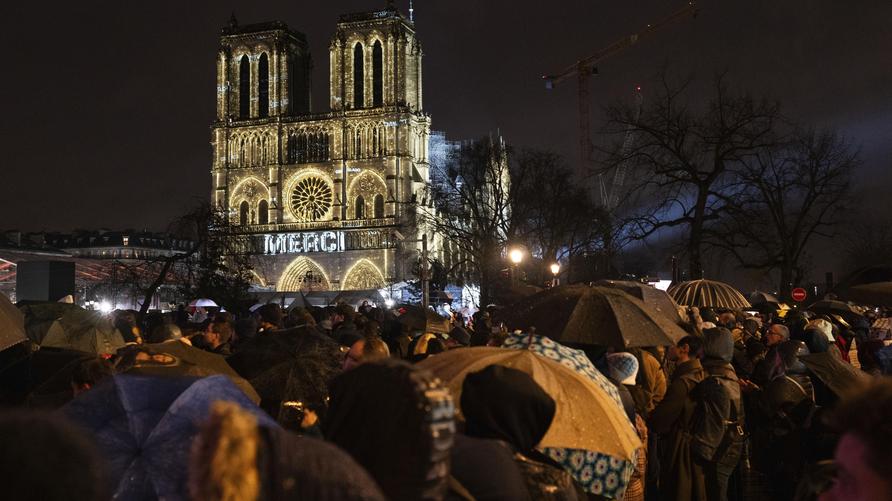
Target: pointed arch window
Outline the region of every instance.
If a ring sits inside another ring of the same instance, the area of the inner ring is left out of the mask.
[[[355,207],[354,211],[356,219],[363,219],[365,216],[365,205],[364,198],[360,195],[355,198]]]
[[[269,63],[267,54],[264,53],[260,55],[258,71],[258,111],[259,117],[264,118],[269,117]]]
[[[240,205],[239,212],[239,225],[247,225],[249,222],[249,203],[246,201],[242,201]]]
[[[289,135],[287,142],[287,163],[292,164],[297,163],[297,138],[293,135]]]
[[[239,64],[239,117],[244,119],[249,117],[250,113],[250,63],[247,55],[243,55]]]
[[[382,194],[377,194],[374,198],[374,219],[380,219],[384,217],[384,198]]]
[[[364,51],[361,43],[357,42],[354,47],[353,62],[354,75],[353,76],[353,85],[354,97],[353,95],[354,108],[364,108]]]
[[[372,61],[373,65],[372,69],[373,79],[373,106],[378,107],[383,105],[383,51],[380,41],[375,41],[373,48]]]
[[[258,207],[258,224],[268,224],[269,219],[268,206],[268,202],[265,200],[260,200]]]

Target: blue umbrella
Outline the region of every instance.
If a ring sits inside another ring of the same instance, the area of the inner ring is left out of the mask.
[[[606,498],[621,499],[629,482],[635,465],[634,462],[604,454],[600,452],[579,449],[553,448],[544,448],[543,452],[564,467],[586,491]],[[622,403],[616,387],[598,370],[581,350],[570,348],[541,335],[516,332],[509,335],[502,347],[513,349],[527,349],[538,355],[558,362],[586,376],[605,391],[622,410]]]
[[[107,462],[109,482],[115,499],[186,499],[187,466],[192,439],[198,434],[200,424],[208,417],[212,403],[221,400],[233,402],[255,415],[261,426],[277,426],[273,420],[265,414],[226,376],[219,375],[202,378],[175,378],[132,375],[118,375],[77,397],[59,411],[69,419],[92,433],[97,446]]]

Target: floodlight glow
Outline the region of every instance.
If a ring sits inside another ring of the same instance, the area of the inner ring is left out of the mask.
[[[101,301],[99,305],[99,310],[104,313],[108,313],[112,311],[113,307],[111,303],[107,301]]]
[[[395,302],[393,299],[387,298],[389,299],[385,299],[384,303],[387,308],[391,308],[394,306]]]
[[[553,275],[557,275],[560,271],[560,264],[558,263],[554,263],[550,265],[550,270]]]

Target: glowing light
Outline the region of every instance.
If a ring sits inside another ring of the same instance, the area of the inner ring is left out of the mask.
[[[516,265],[522,261],[523,257],[523,251],[518,248],[514,248],[509,251],[509,257],[510,261]]]
[[[394,306],[395,302],[393,299],[387,298],[389,299],[385,299],[384,303],[387,308],[391,308]]]
[[[550,270],[553,275],[557,275],[560,271],[560,264],[558,263],[554,263],[550,265]]]
[[[113,305],[109,302],[105,300],[104,300],[100,302],[99,306],[99,310],[104,313],[109,313],[114,309]]]

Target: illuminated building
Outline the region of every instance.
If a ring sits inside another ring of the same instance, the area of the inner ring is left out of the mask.
[[[248,252],[256,255],[254,263],[259,285],[282,291],[369,290],[411,278],[420,238],[414,208],[429,180],[428,149],[431,119],[422,110],[422,50],[411,21],[392,6],[380,11],[342,15],[329,47],[330,111],[312,112],[310,95],[312,62],[305,36],[279,21],[241,26],[233,18],[222,33],[217,60],[217,89],[216,120],[213,125],[212,200],[225,211]]]

